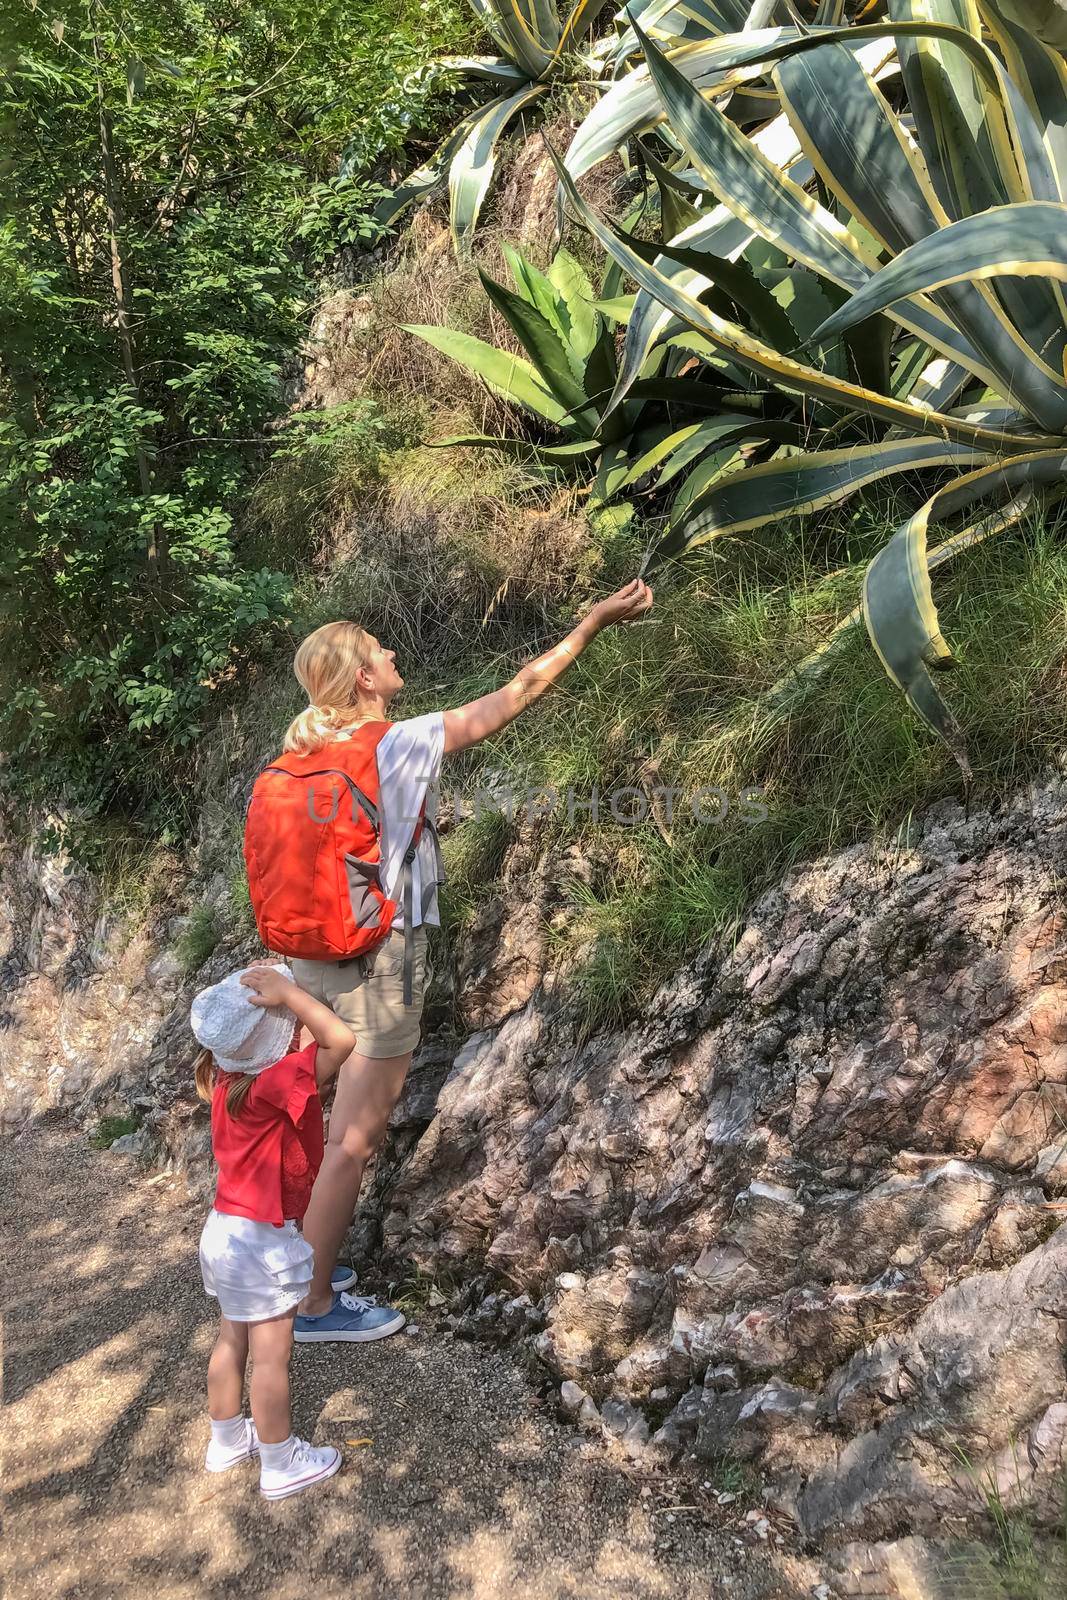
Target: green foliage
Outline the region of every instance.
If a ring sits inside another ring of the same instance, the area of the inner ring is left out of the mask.
[[[298,202],[299,218],[293,231],[314,266],[323,268],[334,259],[339,250],[374,246],[387,234],[388,228],[374,217],[374,209],[389,192],[380,184],[361,182],[350,176],[335,176],[327,180],[313,184]]]
[[[1051,1600],[1062,1592],[1067,1573],[1067,1475],[1063,1478],[1061,1523],[1058,1533],[1045,1534],[1036,1526],[1027,1501],[1020,1458],[1024,1448],[1012,1438],[1013,1479],[1005,1489],[995,1467],[979,1469],[961,1445],[954,1446],[954,1454],[968,1476],[975,1480],[993,1536],[990,1549],[972,1546],[946,1562],[947,1570],[968,1578],[993,1600]]]
[[[478,906],[484,903],[488,891],[498,882],[512,831],[505,813],[488,805],[473,807],[473,814],[448,831],[442,842],[446,881],[441,893],[440,907],[444,936],[449,946],[454,945],[468,929]]]
[[[198,0],[152,7],[137,0],[118,13],[102,6],[27,9],[6,28],[8,67],[0,90],[6,149],[0,183],[0,743],[8,757],[7,777],[40,804],[60,798],[91,818],[116,807],[158,832],[180,826],[180,796],[200,741],[241,671],[292,615],[292,575],[246,535],[248,498],[278,437],[281,473],[292,473],[302,448],[306,480],[352,451],[362,424],[350,415],[272,432],[286,402],[281,373],[305,335],[315,272],[333,262],[338,250],[375,243],[384,231],[370,216],[384,190],[364,173],[337,177],[337,156],[356,121],[363,166],[383,165],[437,113],[441,82],[401,87],[428,49],[456,41],[455,15],[402,0],[373,8],[379,37],[353,36],[350,13],[338,3],[208,7]]]
[[[353,508],[361,494],[383,481],[388,455],[411,444],[416,436],[417,416],[398,407],[389,413],[371,399],[363,398],[321,410],[295,413],[278,431],[269,466],[250,496],[248,523],[259,539],[295,572]]]

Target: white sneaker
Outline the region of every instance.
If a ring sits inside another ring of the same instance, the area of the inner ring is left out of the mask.
[[[340,1468],[342,1461],[341,1452],[334,1447],[316,1448],[298,1437],[294,1442],[290,1465],[284,1469],[269,1469],[262,1465],[260,1483],[261,1492],[267,1499],[279,1499],[299,1492],[317,1482],[333,1476]]]
[[[205,1469],[210,1472],[223,1472],[259,1454],[259,1442],[253,1422],[245,1418],[246,1442],[235,1448],[221,1445],[213,1437],[208,1443],[205,1460]]]

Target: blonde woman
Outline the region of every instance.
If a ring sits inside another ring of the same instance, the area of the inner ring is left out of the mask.
[[[504,687],[456,709],[391,722],[387,711],[404,684],[391,649],[354,623],[335,622],[317,630],[298,649],[293,668],[310,701],[288,730],[283,750],[301,755],[321,754],[324,767],[336,741],[363,740],[376,758],[377,797],[381,841],[379,880],[384,895],[400,901],[389,933],[363,962],[289,960],[295,980],[306,991],[329,1006],[354,1032],[357,1045],[339,1072],[325,1154],[303,1222],[303,1235],[314,1251],[314,1276],[294,1326],[297,1342],[364,1342],[385,1337],[403,1327],[403,1314],[344,1290],[355,1281],[352,1272],[334,1264],[356,1204],[367,1165],[382,1143],[419,1039],[426,974],[427,927],[440,923],[437,900],[438,861],[434,828],[425,827],[410,863],[410,894],[399,894],[403,869],[421,806],[432,823],[442,758],[494,735],[539,699],[604,627],[642,618],[652,606],[652,589],[638,578],[595,605],[559,644],[524,665]],[[404,1004],[404,941],[414,952],[410,1003]],[[412,926],[405,927],[405,897]]]

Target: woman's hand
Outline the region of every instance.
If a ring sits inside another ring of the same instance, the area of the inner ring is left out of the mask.
[[[266,1007],[291,1006],[291,1001],[297,986],[273,966],[255,965],[243,972],[239,980],[241,984],[254,990],[255,994],[249,997],[251,1004]]]
[[[612,595],[596,603],[587,614],[587,618],[599,631],[612,624],[631,622],[646,614],[653,606],[653,592],[651,587],[638,577]]]

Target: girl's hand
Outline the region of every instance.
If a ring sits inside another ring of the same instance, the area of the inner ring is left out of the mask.
[[[250,997],[250,1003],[264,1007],[290,1006],[291,998],[297,986],[273,967],[256,965],[243,972],[239,980],[241,984],[255,990],[255,995]]]
[[[653,591],[642,579],[636,578],[627,585],[612,595],[596,603],[587,614],[588,619],[600,630],[612,624],[630,622],[638,619],[653,607]]]

